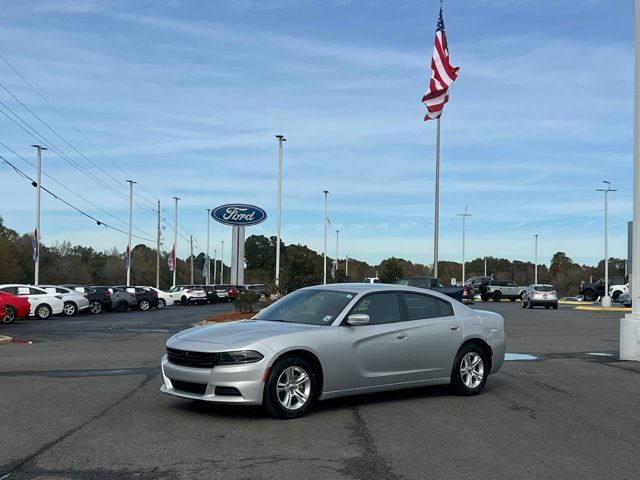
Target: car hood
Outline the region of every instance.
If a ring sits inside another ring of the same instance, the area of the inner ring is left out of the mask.
[[[235,322],[228,322],[192,328],[179,333],[172,338],[179,341],[196,342],[210,344],[216,348],[248,345],[257,342],[262,342],[266,339],[275,336],[313,330],[326,327],[292,323],[257,320],[243,320]]]

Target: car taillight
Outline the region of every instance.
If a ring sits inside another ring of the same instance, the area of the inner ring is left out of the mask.
[[[468,293],[467,289],[465,286],[463,289],[463,295],[467,295]]]
[[[111,292],[107,291],[106,293],[105,291],[105,297],[111,297]]]
[[[84,298],[88,298],[88,294],[86,293],[84,293],[83,296]]]

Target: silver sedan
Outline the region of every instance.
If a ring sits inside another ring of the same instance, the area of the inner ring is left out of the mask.
[[[350,395],[448,383],[460,395],[477,395],[484,388],[488,375],[500,371],[505,355],[504,319],[496,313],[471,309],[447,296],[418,288],[379,284],[332,284],[301,289],[284,297],[248,320],[197,327],[176,334],[167,341],[167,353],[161,360],[163,379],[162,392],[184,398],[231,404],[263,405],[271,415],[281,418],[294,418],[303,415],[314,401]]]

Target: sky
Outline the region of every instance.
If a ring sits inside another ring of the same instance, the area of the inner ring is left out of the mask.
[[[247,234],[276,235],[278,134],[284,134],[282,240],[323,251],[323,190],[329,190],[329,256],[335,255],[336,230],[340,230],[339,254],[376,264],[391,255],[430,265],[433,260],[434,192],[436,123],[423,121],[422,95],[427,85],[439,4],[437,0],[30,0],[17,2],[2,0],[0,46],[0,71],[0,155],[33,177],[34,142],[51,147],[43,153],[43,186],[99,220],[126,232],[128,227],[128,179],[135,179],[134,234],[155,240],[157,199],[161,201],[164,250],[173,244],[174,195],[180,197],[178,257],[189,255],[188,236],[193,234],[196,252],[206,249],[207,209],[232,202],[256,204],[267,211],[267,221],[247,229]],[[534,235],[538,234],[538,261],[546,264],[560,250],[580,263],[595,264],[604,257],[604,194],[597,191],[607,179],[617,191],[609,194],[609,255],[626,259],[628,222],[632,214],[633,75],[633,2],[629,0],[496,0],[446,1],[444,15],[452,65],[461,66],[441,121],[440,260],[462,260],[462,213],[467,205],[466,259],[488,256],[533,261]],[[103,227],[43,193],[41,239],[47,246],[65,240],[102,250],[127,247],[127,234]],[[0,164],[0,214],[6,224],[22,233],[34,230],[35,188],[6,164]],[[224,243],[228,262],[231,228],[211,221],[210,256]]]

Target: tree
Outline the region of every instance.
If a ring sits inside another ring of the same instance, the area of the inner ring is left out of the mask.
[[[404,276],[403,271],[402,264],[403,260],[393,257],[392,258],[383,260],[378,267],[378,272],[380,280],[384,283],[392,283],[396,280]]]

